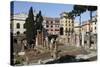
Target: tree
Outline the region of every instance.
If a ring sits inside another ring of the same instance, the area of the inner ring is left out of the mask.
[[[73,8],[73,12],[76,13],[75,16],[80,16],[79,23],[80,21],[80,26],[81,24],[81,14],[85,12],[86,10],[86,6],[82,5],[74,5]]]
[[[34,18],[33,11],[32,7],[30,7],[28,17],[26,19],[25,24],[26,32],[26,36],[28,44],[31,44],[32,40],[35,39],[36,31],[35,27],[35,23]]]
[[[73,19],[74,17],[74,12],[72,11],[68,13],[68,17]]]
[[[37,30],[41,30],[42,32],[43,26],[42,27],[43,18],[40,10],[36,17],[36,28]]]
[[[90,11],[90,20],[92,20],[92,13],[97,10],[97,6],[87,6],[87,10]]]

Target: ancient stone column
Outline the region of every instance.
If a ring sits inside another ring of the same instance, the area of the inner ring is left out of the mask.
[[[37,30],[37,34],[36,43],[37,45],[43,47],[43,40],[44,40],[43,36],[43,32],[39,30]]]
[[[48,46],[49,46],[48,41],[48,37],[46,37],[45,40],[46,48],[49,49]]]
[[[94,48],[96,51],[97,47],[97,35],[94,35]]]
[[[25,51],[24,46],[24,44],[22,44],[22,47],[21,52]]]
[[[36,36],[36,44],[35,42],[37,48],[38,46],[38,38]]]
[[[76,41],[77,47],[80,47],[80,39],[78,34],[76,37]]]
[[[43,32],[42,30],[40,35],[41,37],[41,44],[44,48],[45,46],[44,41],[44,37]]]
[[[57,47],[58,47],[55,41],[53,52],[53,58],[56,59],[57,59]]]
[[[82,32],[82,45],[84,48],[84,32]]]

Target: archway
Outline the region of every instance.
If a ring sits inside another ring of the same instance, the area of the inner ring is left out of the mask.
[[[60,30],[60,35],[63,35],[63,27],[61,27]]]

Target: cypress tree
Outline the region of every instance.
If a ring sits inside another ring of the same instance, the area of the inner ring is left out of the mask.
[[[25,23],[26,33],[26,37],[28,44],[31,44],[33,39],[35,40],[36,31],[35,33],[36,29],[35,31],[35,23],[34,19],[33,10],[31,6],[29,10],[28,17],[26,19]]]
[[[36,17],[36,28],[37,30],[41,30],[42,32],[43,25],[42,27],[43,18],[40,10]]]

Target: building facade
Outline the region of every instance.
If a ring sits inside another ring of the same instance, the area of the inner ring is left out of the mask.
[[[69,13],[65,12],[62,12],[60,15],[60,37],[63,39],[64,43],[65,44],[70,45],[74,45],[75,41],[73,40],[75,40],[74,33],[74,18],[73,17],[69,17]]]
[[[28,14],[24,13],[18,13],[11,16],[11,32],[12,32],[14,36],[21,35],[25,34],[26,32],[25,25],[25,21],[28,16]],[[36,19],[37,12],[36,11],[32,12],[34,13],[34,19]]]
[[[53,35],[59,35],[59,18],[56,18],[44,17],[44,20],[43,25],[46,30],[47,30],[48,34]]]
[[[92,22],[89,21],[91,20],[85,21],[82,23],[82,35],[83,33],[82,38],[83,42],[83,46],[86,48],[96,49],[97,45],[96,47],[97,43],[97,16],[93,16],[92,18]],[[89,46],[89,44],[90,44],[90,45]]]
[[[25,21],[28,16],[26,15],[28,14],[23,13],[19,13],[14,15],[11,17],[11,31],[15,37],[16,36],[22,34],[22,35],[25,34],[26,30],[25,27],[24,23],[25,25]],[[47,30],[48,34],[53,35],[59,35],[59,18],[53,18],[47,17],[43,17],[44,21],[43,19],[43,24],[42,24],[45,29]],[[36,12],[33,13],[35,13],[34,16],[35,16],[34,19],[36,19]]]
[[[74,31],[74,19],[69,17],[68,14],[69,13],[64,12],[60,14],[60,35],[67,35],[69,33],[73,33]]]
[[[93,16],[91,26],[91,33],[93,34],[97,34],[97,16]]]
[[[21,13],[17,14],[16,14],[12,16],[11,21],[11,32],[12,32],[14,36],[21,34],[25,34],[26,30],[24,25],[25,23],[26,17],[27,19],[27,14]]]

